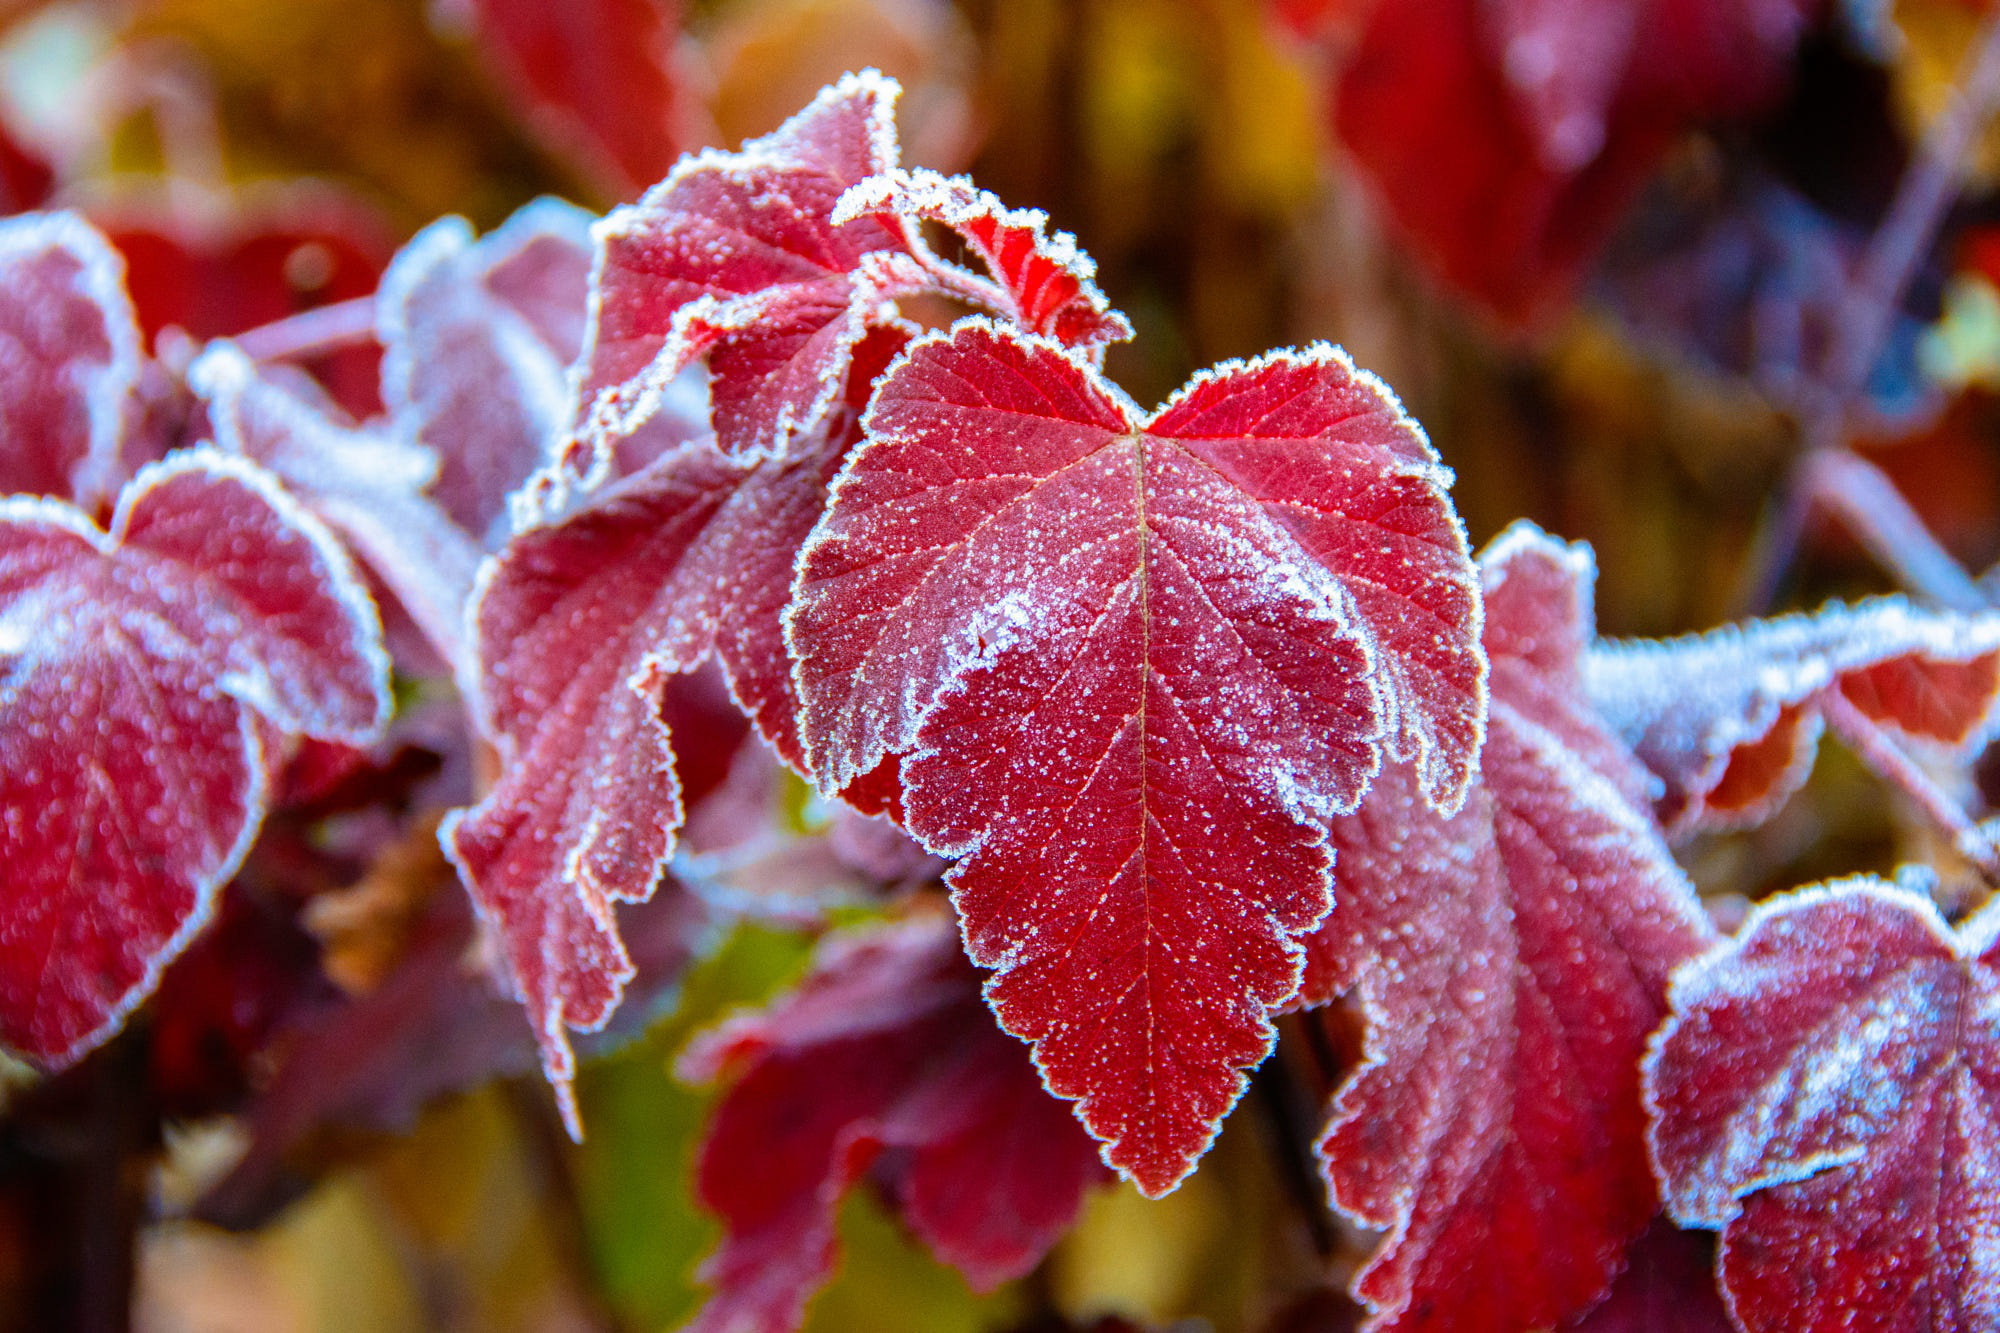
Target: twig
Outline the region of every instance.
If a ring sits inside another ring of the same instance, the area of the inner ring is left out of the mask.
[[[1942,606],[1968,613],[1987,609],[1990,601],[1963,567],[1940,544],[1887,475],[1877,466],[1847,449],[1815,449],[1801,459],[1801,493],[1836,516],[1905,587]]]
[[[256,362],[310,357],[366,343],[375,337],[375,306],[373,297],[360,297],[312,309],[247,331],[231,339],[243,353]]]
[[[1988,122],[2000,108],[2000,7],[1989,10],[1974,45],[1961,64],[1953,92],[1927,128],[1844,298],[1823,382],[1834,404],[1844,411],[1861,389],[1885,342],[1905,292],[1958,190],[1962,166]]]
[[[1992,884],[2000,884],[2000,851],[1985,831],[1877,725],[1834,688],[1825,692],[1820,702],[1822,714],[1840,738],[1879,775],[1909,798],[1932,823],[1951,836],[1958,851]]]
[[[1846,449],[1850,415],[1885,344],[1906,291],[1959,189],[1962,167],[1989,121],[2000,111],[2000,6],[1989,10],[1944,107],[1929,123],[1843,296],[1818,381],[1803,407],[1802,435],[1809,451],[1796,465],[1760,536],[1740,603],[1750,613],[1766,610],[1803,534],[1806,515],[1815,500],[1830,504],[1874,553],[1918,591],[1962,610],[1984,607],[1988,601],[1928,533],[1884,475]]]

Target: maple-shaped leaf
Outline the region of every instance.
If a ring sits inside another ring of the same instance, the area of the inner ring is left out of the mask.
[[[681,1059],[683,1077],[735,1076],[715,1110],[697,1165],[698,1196],[724,1220],[725,1238],[700,1272],[715,1294],[690,1327],[703,1333],[789,1333],[836,1261],[835,1213],[844,1192],[871,1176],[925,1247],[983,1290],[1029,1272],[1074,1220],[1087,1187],[1106,1177],[1093,1144],[1066,1107],[1043,1088],[1025,1048],[999,1030],[981,998],[979,973],[965,960],[949,921],[939,917],[830,941],[800,985],[761,1013],[738,1018],[700,1039]]]
[[[893,294],[929,285],[907,235],[877,214],[835,224],[834,209],[848,187],[897,165],[893,81],[869,72],[845,76],[775,132],[732,153],[708,152],[684,160],[637,204],[621,208],[598,224],[597,307],[584,357],[579,409],[585,432],[608,440],[635,430],[656,411],[669,383],[697,357],[705,355],[711,375],[712,419],[723,452],[744,459],[785,452],[794,439],[809,436],[840,400],[854,348],[871,326],[894,318],[883,309]]]
[[[1334,910],[1310,940],[1302,999],[1313,1004],[1356,990],[1369,1026],[1362,1068],[1337,1092],[1320,1153],[1336,1207],[1387,1236],[1353,1288],[1374,1310],[1371,1329],[1510,1331],[1553,1324],[1582,1311],[1606,1292],[1630,1243],[1658,1209],[1646,1157],[1637,1063],[1663,1012],[1669,973],[1713,937],[1693,894],[1645,811],[1627,796],[1633,763],[1582,700],[1579,659],[1592,633],[1590,556],[1519,524],[1483,554],[1492,701],[1479,781],[1461,811],[1444,818],[1427,804],[1407,767],[1386,768],[1359,809],[1332,822],[1337,880]]]
[[[1274,1037],[1268,1014],[1297,989],[1299,936],[1328,910],[1324,818],[1361,798],[1385,748],[1416,761],[1428,800],[1456,808],[1475,770],[1485,705],[1478,594],[1442,466],[1386,387],[1326,345],[1207,371],[1148,417],[1073,350],[978,318],[917,342],[876,387],[866,430],[804,555],[788,625],[813,773],[832,792],[899,755],[908,828],[935,853],[965,857],[951,874],[970,956],[997,971],[987,990],[1004,1027],[1032,1043],[1053,1091],[1073,1099],[1113,1165],[1158,1195],[1190,1171]]]
[[[223,448],[259,463],[276,475],[321,519],[334,529],[390,591],[448,665],[462,662],[465,615],[479,559],[479,548],[423,491],[437,472],[437,460],[429,451],[372,429],[344,425],[299,388],[252,362],[234,345],[220,340],[210,345],[188,368],[187,384],[203,405],[212,439]]]
[[[541,0],[446,0],[437,8],[448,18],[469,19],[481,51],[521,104],[530,127],[625,194],[659,179],[671,165],[681,142],[674,50],[679,28],[679,0],[571,0],[557,5]]]
[[[542,199],[518,211],[500,228],[476,242],[465,220],[446,217],[423,231],[396,255],[377,295],[377,333],[383,345],[382,392],[395,436],[435,452],[439,472],[431,491],[457,524],[487,545],[497,545],[510,530],[506,499],[545,460],[572,412],[567,369],[580,350],[588,301],[591,215],[556,199]]]
[[[0,220],[0,491],[53,496],[92,509],[117,486],[126,413],[140,370],[139,336],[119,257],[100,234],[72,213],[44,213]]]
[[[917,255],[943,290],[963,296],[988,309],[1005,314],[1026,330],[1101,356],[1103,345],[1132,337],[1130,322],[1110,306],[1094,281],[1095,264],[1066,232],[1047,233],[1048,218],[1038,210],[1011,209],[964,177],[947,177],[929,170],[897,170],[873,176],[845,193],[833,217],[837,223],[868,214],[899,220],[906,235],[918,236],[921,222],[937,222],[955,231],[993,276],[987,282],[920,249]]]
[[[121,493],[107,532],[65,502],[18,496],[0,500],[0,658],[6,665],[0,732],[0,851],[10,869],[0,903],[0,1041],[47,1064],[63,1065],[112,1033],[208,916],[219,885],[239,862],[262,817],[267,781],[265,730],[357,742],[377,731],[388,710],[387,668],[372,607],[332,538],[256,467],[210,450],[193,450],[142,471]]]
[[[1644,1065],[1653,1151],[1669,1212],[1682,1224],[1722,1230],[1720,1273],[1734,1318],[1745,1330],[1959,1330],[2000,1327],[2000,1261],[1990,1240],[2000,1226],[2000,1182],[1992,1166],[2000,1116],[2000,912],[1990,907],[1954,932],[1927,896],[1864,876],[1786,895],[1760,903],[1737,936],[1675,975],[1670,1017]]]
[[[1419,258],[1451,286],[1511,322],[1533,321],[1564,301],[1638,188],[1680,133],[1705,120],[1741,116],[1762,106],[1782,83],[1792,47],[1820,0],[1399,0],[1376,4],[1340,75],[1334,114],[1345,147],[1384,199],[1390,219]]]
[[[1720,629],[1706,634],[1665,641],[1607,641],[1591,650],[1584,677],[1592,703],[1656,778],[1655,810],[1672,833],[1753,823],[1768,816],[1805,781],[1813,762],[1828,700],[1856,709],[1863,717],[1907,739],[1961,748],[1987,732],[2000,699],[2000,617],[1928,610],[1891,597]]]
[[[629,970],[610,904],[644,900],[673,850],[683,811],[659,696],[666,680],[715,656],[733,693],[787,763],[802,764],[794,690],[781,626],[796,554],[822,512],[828,485],[855,433],[853,407],[843,402],[817,438],[785,457],[740,464],[705,440],[680,446],[633,475],[600,487],[576,507],[518,533],[482,571],[473,608],[477,707],[500,752],[503,776],[478,806],[451,818],[442,834],[474,897],[501,939],[508,966],[541,1037],[545,1069],[575,1127],[567,1085],[574,1068],[564,1029],[592,1030],[611,1014]],[[862,375],[889,352],[864,349]]]

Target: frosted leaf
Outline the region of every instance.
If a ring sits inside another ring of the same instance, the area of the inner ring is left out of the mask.
[[[205,406],[209,429],[219,447],[259,463],[281,478],[318,517],[338,532],[396,598],[448,664],[461,664],[466,611],[480,550],[423,491],[437,472],[437,460],[429,451],[364,428],[346,426],[243,355],[232,343],[213,342],[188,369],[188,384]]]
[[[1004,1028],[1033,1043],[1044,1075],[1106,1146],[1106,1160],[1158,1195],[1190,1171],[1273,1038],[1268,1013],[1297,989],[1296,936],[1314,927],[1329,904],[1323,819],[1359,800],[1387,747],[1417,761],[1428,798],[1455,808],[1475,766],[1485,701],[1477,590],[1441,469],[1419,431],[1380,384],[1327,346],[1208,371],[1148,419],[1075,352],[981,319],[918,341],[875,388],[867,429],[803,555],[789,622],[808,758],[822,790],[838,790],[901,755],[907,825],[935,853],[966,857],[951,874],[970,956],[997,971],[987,991]]]
[[[939,917],[829,941],[806,980],[762,1013],[738,1018],[697,1040],[681,1061],[684,1078],[733,1080],[716,1107],[697,1165],[697,1194],[724,1221],[725,1239],[700,1272],[715,1293],[690,1327],[703,1333],[789,1333],[836,1261],[835,1212],[842,1195],[864,1178],[873,1178],[903,1221],[938,1259],[959,1269],[981,1291],[1029,1272],[1073,1221],[1088,1186],[1105,1177],[1091,1141],[1062,1104],[1045,1092],[1024,1048],[997,1029],[948,921]]]
[[[541,199],[516,212],[502,227],[476,242],[463,219],[446,217],[420,232],[391,263],[377,296],[377,333],[383,345],[382,394],[397,439],[433,451],[439,463],[432,493],[457,524],[490,549],[509,532],[506,497],[550,458],[550,448],[573,414],[567,369],[580,351],[589,297],[590,215],[556,199]]]
[[[1864,876],[1808,889],[1760,903],[1738,935],[1675,975],[1671,1016],[1655,1039],[1645,1065],[1651,1146],[1669,1211],[1681,1224],[1721,1230],[1720,1274],[1734,1317],[1750,1333],[1836,1326],[1854,1330],[1976,1330],[2000,1324],[2000,1178],[1994,1174],[1994,1136],[2000,1129],[2000,983],[1995,970],[2000,913],[1991,908],[1953,932],[1926,896]]]
[[[1307,942],[1306,1003],[1357,991],[1369,1028],[1363,1065],[1338,1091],[1319,1151],[1335,1205],[1356,1222],[1388,1233],[1353,1289],[1374,1310],[1369,1329],[1507,1332],[1554,1323],[1584,1311],[1608,1289],[1626,1248],[1658,1208],[1645,1155],[1637,1062],[1664,1010],[1668,974],[1712,937],[1704,916],[1646,813],[1625,795],[1631,761],[1582,705],[1578,661],[1591,636],[1589,555],[1518,524],[1483,554],[1492,703],[1479,780],[1462,810],[1444,818],[1422,799],[1408,767],[1386,768],[1358,811],[1334,819],[1335,909]]]
[[[964,177],[949,177],[924,169],[887,171],[855,186],[843,196],[834,216],[836,222],[870,214],[902,220],[907,234],[918,237],[921,221],[939,222],[955,231],[992,274],[991,286],[972,287],[979,280],[923,251],[918,254],[945,290],[973,294],[997,312],[1004,312],[1025,330],[1101,357],[1104,344],[1131,338],[1133,329],[1123,315],[1112,309],[1094,281],[1095,265],[1066,232],[1047,233],[1047,217],[1038,210],[1011,209]]]
[[[683,811],[659,697],[667,679],[715,656],[736,698],[787,762],[802,764],[793,688],[780,617],[790,593],[794,556],[822,511],[827,486],[854,434],[852,409],[844,407],[823,420],[824,433],[784,458],[737,464],[707,442],[682,445],[633,475],[593,491],[575,511],[519,533],[482,570],[472,613],[477,635],[473,693],[483,726],[499,748],[502,778],[479,805],[451,817],[444,843],[502,944],[506,964],[540,1035],[545,1070],[575,1123],[566,1087],[574,1068],[565,1029],[593,1030],[611,1014],[629,972],[610,904],[645,900],[674,849]]]
[[[0,219],[0,491],[54,496],[93,510],[118,485],[120,442],[140,363],[139,333],[125,286],[124,263],[100,234],[74,213],[41,213]]]
[[[0,854],[11,868],[0,901],[0,1041],[49,1065],[66,1064],[110,1035],[201,925],[258,828],[266,797],[266,730],[360,744],[379,729],[388,711],[387,666],[372,609],[332,538],[255,467],[208,450],[193,450],[142,471],[122,492],[108,534],[63,502],[16,496],[0,502],[0,748]]]
[[[639,428],[658,410],[668,385],[696,358],[705,356],[711,375],[712,421],[723,452],[742,459],[784,454],[794,440],[812,435],[839,401],[854,348],[871,326],[894,320],[890,296],[927,285],[925,275],[902,231],[872,216],[834,224],[834,207],[846,188],[897,163],[892,111],[898,85],[872,71],[844,77],[771,135],[746,143],[739,153],[707,152],[684,160],[637,204],[618,209],[597,225],[596,304],[582,363],[580,425],[583,435],[606,445]]]
[[[1987,732],[2000,691],[2000,616],[1926,610],[1893,597],[1719,629],[1702,635],[1663,641],[1608,641],[1591,650],[1584,680],[1594,706],[1634,751],[1656,781],[1653,797],[1660,817],[1672,833],[1758,822],[1769,815],[1806,780],[1822,727],[1818,701],[1834,689],[1869,719],[1912,740],[1954,747],[1969,745]]]

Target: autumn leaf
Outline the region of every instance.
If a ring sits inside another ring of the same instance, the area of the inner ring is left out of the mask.
[[[61,500],[18,496],[0,500],[0,651],[7,665],[0,787],[0,853],[11,867],[0,915],[7,923],[0,955],[0,1040],[48,1065],[65,1065],[111,1034],[208,918],[221,884],[241,860],[263,817],[268,777],[265,730],[360,743],[388,716],[387,666],[373,609],[333,538],[258,468],[210,450],[193,450],[144,470],[121,492],[107,531]]]
[[[1316,1004],[1356,990],[1369,1024],[1365,1059],[1337,1094],[1319,1151],[1335,1205],[1355,1221],[1388,1233],[1353,1289],[1374,1310],[1369,1329],[1508,1331],[1551,1324],[1581,1312],[1606,1292],[1630,1243],[1658,1209],[1644,1148],[1637,1061],[1664,1011],[1668,974],[1712,938],[1705,917],[1647,813],[1628,796],[1636,765],[1590,712],[1581,692],[1581,656],[1592,635],[1590,555],[1520,524],[1498,538],[1482,557],[1493,698],[1479,780],[1462,810],[1445,818],[1427,804],[1408,768],[1386,769],[1359,810],[1334,820],[1335,910],[1309,941],[1303,1000]]]
[[[1994,940],[2000,913],[1988,908],[1954,931],[1913,888],[1862,876],[1784,895],[1759,905],[1738,935],[1675,975],[1670,1019],[1657,1035],[1645,1066],[1651,1145],[1669,1212],[1684,1225],[1721,1230],[1720,1275],[1736,1320],[1745,1330],[1974,1330],[2000,1321],[2000,1279],[1987,1238],[2000,1223],[2000,1191],[1990,1166],[2000,1093]]]
[[[835,1265],[835,1208],[845,1191],[871,1177],[930,1251],[984,1290],[1028,1272],[1072,1223],[1088,1186],[1106,1177],[1093,1144],[1064,1105],[1046,1092],[1024,1048],[999,1030],[980,996],[980,975],[966,962],[949,921],[939,916],[829,941],[807,978],[763,1012],[734,1019],[698,1040],[681,1058],[682,1074],[696,1081],[730,1078],[697,1158],[697,1186],[703,1202],[724,1219],[725,1239],[701,1270],[715,1294],[690,1327],[708,1333],[781,1333],[797,1327],[806,1302]]]
[[[1152,416],[1142,415],[1081,356],[1057,344],[976,318],[917,342],[875,389],[864,442],[839,477],[826,518],[805,549],[789,623],[808,759],[823,790],[837,790],[900,754],[907,825],[934,852],[963,858],[950,874],[971,958],[998,971],[987,990],[1004,1027],[1031,1043],[1053,1091],[1073,1099],[1113,1165],[1158,1195],[1191,1170],[1274,1035],[1267,1015],[1297,989],[1296,944],[1328,908],[1324,819],[1361,798],[1385,748],[1415,763],[1428,799],[1451,809],[1463,801],[1479,748],[1484,688],[1478,601],[1443,471],[1420,432],[1381,385],[1327,346],[1208,371]]]

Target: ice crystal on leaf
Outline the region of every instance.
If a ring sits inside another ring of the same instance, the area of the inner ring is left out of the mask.
[[[1722,1230],[1720,1273],[1735,1318],[1750,1333],[1781,1330],[1978,1330],[2000,1326],[2000,1179],[1995,1176],[1993,1144],[2000,1119],[2000,910],[1989,908],[1954,931],[1925,896],[1884,881],[1860,877],[1760,903],[1738,936],[1675,975],[1670,1019],[1657,1036],[1645,1066],[1652,1150],[1669,1210],[1682,1224]]]
[[[1066,232],[1047,233],[1047,217],[1038,210],[1013,210],[963,177],[946,177],[928,170],[892,171],[874,176],[847,191],[834,215],[836,222],[871,213],[900,221],[907,235],[919,236],[917,224],[932,220],[953,229],[993,275],[989,287],[975,286],[983,280],[920,249],[919,257],[942,289],[974,297],[982,306],[1004,314],[1025,330],[1101,357],[1104,344],[1132,337],[1130,322],[1111,307],[1093,280],[1095,265]]]
[[[1768,815],[1803,783],[1810,770],[1829,697],[1907,739],[1959,748],[1985,734],[2000,696],[2000,617],[1921,609],[1893,597],[1719,629],[1708,634],[1666,641],[1605,642],[1591,650],[1584,677],[1593,704],[1652,773],[1657,814],[1673,833],[1755,822]]]
[[[140,366],[139,335],[131,303],[124,289],[124,265],[101,235],[71,213],[29,214],[0,221],[0,383],[0,491],[44,495],[72,501],[90,512],[118,486],[119,448]]]
[[[1003,1026],[1032,1043],[1051,1090],[1072,1099],[1113,1165],[1157,1195],[1190,1171],[1273,1037],[1268,1013],[1297,989],[1299,937],[1328,910],[1324,819],[1358,801],[1387,749],[1414,762],[1427,800],[1456,809],[1475,771],[1485,704],[1478,592],[1441,465],[1387,389],[1328,346],[1207,371],[1148,418],[1074,350],[977,318],[917,342],[875,388],[866,430],[802,559],[788,634],[795,656],[807,753],[822,788],[836,791],[899,755],[908,828],[934,851],[966,858],[950,874],[971,958],[998,971],[987,991]]]
[[[700,1040],[682,1059],[683,1075],[704,1080],[723,1075],[734,1079],[717,1106],[697,1164],[699,1196],[724,1220],[725,1239],[701,1270],[716,1292],[690,1328],[703,1333],[787,1333],[835,1263],[835,1209],[846,1190],[871,1177],[930,1251],[984,1290],[1028,1272],[1073,1222],[1087,1186],[1105,1177],[1093,1144],[1064,1105],[1045,1092],[1024,1048],[997,1028],[949,922],[941,917],[831,940],[802,984],[762,1013],[733,1020]]]
[[[240,861],[262,818],[271,761],[264,737],[297,734],[348,742],[365,742],[388,715],[387,668],[373,609],[331,536],[252,464],[202,448],[145,469],[121,493],[107,532],[61,501],[18,496],[0,500],[0,747],[0,855],[9,867],[0,923],[0,1040],[48,1064],[65,1064],[110,1034],[209,915],[219,886]]]
[[[892,116],[897,85],[873,72],[843,77],[772,135],[746,143],[738,153],[707,152],[684,160],[638,203],[617,210],[597,225],[596,306],[582,365],[580,424],[588,435],[608,441],[638,429],[657,411],[668,386],[695,358],[705,356],[711,375],[712,421],[723,453],[744,460],[785,453],[793,441],[812,435],[839,400],[854,349],[870,327],[894,320],[890,297],[929,284],[903,229],[875,214],[836,224],[833,209],[848,187],[896,166],[898,152]]]
[[[1339,1091],[1320,1150],[1335,1204],[1355,1220],[1389,1233],[1354,1289],[1374,1310],[1373,1329],[1509,1332],[1564,1320],[1602,1296],[1658,1205],[1644,1150],[1637,1060],[1664,1011],[1668,974],[1712,938],[1704,915],[1644,809],[1627,797],[1636,766],[1581,699],[1580,658],[1592,634],[1590,557],[1520,524],[1482,556],[1492,700],[1479,780],[1462,809],[1447,818],[1423,799],[1410,768],[1386,768],[1359,809],[1332,822],[1337,885],[1333,912],[1307,943],[1306,1003],[1357,990],[1369,1025],[1364,1065]]]

